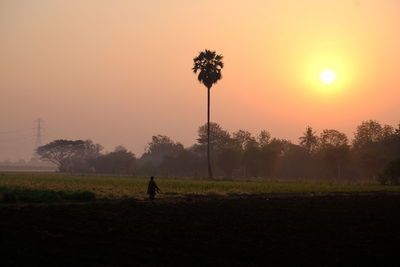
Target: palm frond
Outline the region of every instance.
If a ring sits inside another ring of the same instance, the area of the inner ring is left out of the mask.
[[[206,50],[199,52],[199,55],[193,59],[194,65],[192,69],[194,73],[199,72],[198,77],[199,82],[203,83],[207,88],[211,88],[213,84],[217,83],[222,77],[221,70],[224,66],[223,61],[222,63],[223,56],[216,53],[216,51]]]

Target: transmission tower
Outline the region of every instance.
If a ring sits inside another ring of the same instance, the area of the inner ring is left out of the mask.
[[[38,155],[36,152],[37,148],[41,146],[42,146],[42,139],[43,135],[42,132],[44,128],[43,127],[43,120],[40,118],[35,121],[36,125],[36,129],[35,140],[34,146],[33,159],[39,159]]]

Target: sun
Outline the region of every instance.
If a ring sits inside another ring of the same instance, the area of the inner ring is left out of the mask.
[[[336,79],[336,74],[333,70],[329,69],[326,69],[322,71],[320,75],[320,79],[323,83],[328,84],[332,84]]]
[[[358,71],[360,67],[356,62],[358,60],[353,60],[353,56],[342,51],[327,51],[323,50],[319,51],[310,51],[310,54],[307,54],[303,57],[299,58],[299,64],[302,68],[296,74],[299,80],[299,94],[304,94],[304,97],[321,100],[322,99],[329,101],[335,101],[354,94],[356,89],[354,88],[353,83],[359,80]],[[300,68],[296,68],[297,72]]]

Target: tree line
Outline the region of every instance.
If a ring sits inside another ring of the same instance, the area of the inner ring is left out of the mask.
[[[230,179],[234,177],[243,178],[254,177],[300,179],[315,178],[336,180],[367,179],[377,179],[382,183],[398,183],[400,178],[399,166],[400,152],[400,125],[396,128],[389,125],[382,125],[377,120],[364,121],[357,127],[352,141],[343,133],[334,129],[326,129],[318,133],[310,127],[306,127],[305,131],[296,143],[283,139],[272,137],[268,131],[264,130],[255,135],[245,130],[240,130],[230,133],[218,124],[210,122],[210,132],[206,124],[199,127],[197,143],[189,147],[185,147],[181,144],[164,135],[153,136],[147,146],[143,155],[139,158],[122,146],[117,146],[113,152],[102,153],[103,147],[88,140],[56,140],[38,148],[37,153],[45,160],[51,161],[57,165],[60,172],[81,173],[95,173],[137,175],[156,175],[166,177],[207,177],[208,169],[207,158],[208,132],[210,136],[210,158],[214,171],[215,176]]]

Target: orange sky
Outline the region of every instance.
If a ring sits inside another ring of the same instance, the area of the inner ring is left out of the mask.
[[[351,137],[355,128],[362,120],[375,119],[388,124],[397,125],[400,120],[398,103],[400,98],[400,2],[396,0],[282,0],[226,1],[148,0],[134,1],[0,0],[0,160],[8,159],[29,158],[33,147],[34,119],[41,117],[45,122],[45,142],[60,138],[73,139],[90,139],[105,146],[108,151],[121,144],[140,155],[152,135],[164,134],[186,145],[194,144],[198,126],[206,121],[206,91],[191,72],[192,58],[201,50],[208,48],[223,54],[225,58],[223,78],[212,90],[212,119],[231,132],[241,128],[255,133],[265,128],[275,136],[296,142],[308,124],[318,130],[333,128],[343,131]],[[319,73],[325,68],[332,68],[337,72],[338,80],[330,87],[319,82]]]

